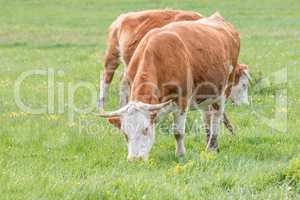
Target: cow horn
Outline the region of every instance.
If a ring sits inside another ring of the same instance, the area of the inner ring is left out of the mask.
[[[173,102],[173,100],[169,100],[169,101],[158,104],[149,104],[140,102],[138,103],[139,107],[143,108],[143,109],[151,111],[158,110],[159,110]]]
[[[107,112],[103,112],[105,111],[95,114],[98,116],[106,118],[111,117],[118,117],[124,113],[126,110],[127,112],[128,105],[125,106],[115,111]]]

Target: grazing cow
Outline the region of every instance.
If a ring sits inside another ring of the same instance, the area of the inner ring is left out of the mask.
[[[188,21],[171,23],[161,28],[154,29],[147,33],[138,45],[135,51],[127,69],[126,75],[129,80],[133,80],[131,87],[129,103],[123,107],[116,111],[100,114],[100,116],[108,118],[109,122],[120,128],[124,134],[127,140],[129,160],[142,159],[147,159],[149,153],[154,142],[155,134],[155,123],[158,118],[169,112],[173,113],[174,117],[174,133],[177,144],[176,147],[176,152],[178,156],[185,155],[184,137],[187,112],[189,107],[201,107],[204,111],[204,120],[206,128],[207,138],[207,148],[214,150],[218,149],[217,137],[219,130],[220,122],[223,116],[226,96],[230,94],[234,80],[238,59],[240,44],[239,34],[230,23],[227,23],[217,12],[211,16],[195,21]]]

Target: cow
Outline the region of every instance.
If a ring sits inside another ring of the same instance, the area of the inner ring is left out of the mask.
[[[110,85],[115,71],[118,67],[121,59],[125,67],[124,71],[126,71],[126,67],[129,63],[134,52],[137,46],[144,36],[152,29],[162,27],[172,22],[197,20],[205,17],[197,12],[178,10],[165,10],[148,10],[128,13],[120,15],[111,25],[109,29],[109,34],[107,42],[107,48],[105,57],[104,70],[102,79],[100,82],[100,94],[98,102],[98,106],[99,110],[103,110],[106,97],[107,97]],[[249,73],[244,67],[245,71],[238,71],[235,84],[233,87],[233,92],[230,97],[235,105],[246,104],[248,103],[248,81]],[[124,76],[121,82],[120,93],[120,105],[123,106],[127,104],[129,95],[129,88],[128,83]],[[239,80],[243,80],[240,83]],[[241,64],[243,66],[247,65]]]
[[[172,113],[174,117],[174,134],[176,141],[176,155],[183,156],[186,152],[184,144],[185,125],[188,108],[195,109],[200,107],[204,112],[204,120],[207,138],[207,149],[214,150],[218,150],[218,144],[217,139],[220,123],[223,117],[226,97],[230,94],[232,85],[234,85],[236,69],[238,65],[238,59],[240,47],[240,41],[239,34],[231,24],[225,20],[218,12],[211,16],[194,21],[174,22],[160,28],[153,29],[146,34],[138,45],[133,55],[126,71],[126,76],[128,80],[133,80],[130,86],[131,90],[128,104],[115,111],[109,112],[103,112],[99,115],[108,119],[109,122],[121,129],[127,141],[128,151],[128,160],[142,159],[146,160],[153,145],[155,137],[155,125],[157,121],[167,113]]]

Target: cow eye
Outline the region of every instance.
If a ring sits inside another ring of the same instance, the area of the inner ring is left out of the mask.
[[[244,89],[247,88],[247,84],[243,83],[245,84],[242,84],[242,86]]]

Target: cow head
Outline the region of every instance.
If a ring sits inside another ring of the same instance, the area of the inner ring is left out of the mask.
[[[127,142],[128,150],[128,160],[132,161],[141,159],[146,160],[154,142],[155,134],[154,120],[159,111],[164,107],[170,104],[172,102],[167,102],[159,104],[148,104],[140,102],[130,102],[125,106],[116,111],[111,112],[107,113],[101,113],[100,116],[107,118],[110,123],[121,129],[125,136]]]
[[[244,64],[238,64],[237,69],[236,67],[235,81],[234,85],[233,85],[229,99],[231,99],[234,105],[249,104],[248,95],[248,87],[251,80],[251,79],[250,75],[248,71],[248,66]]]

